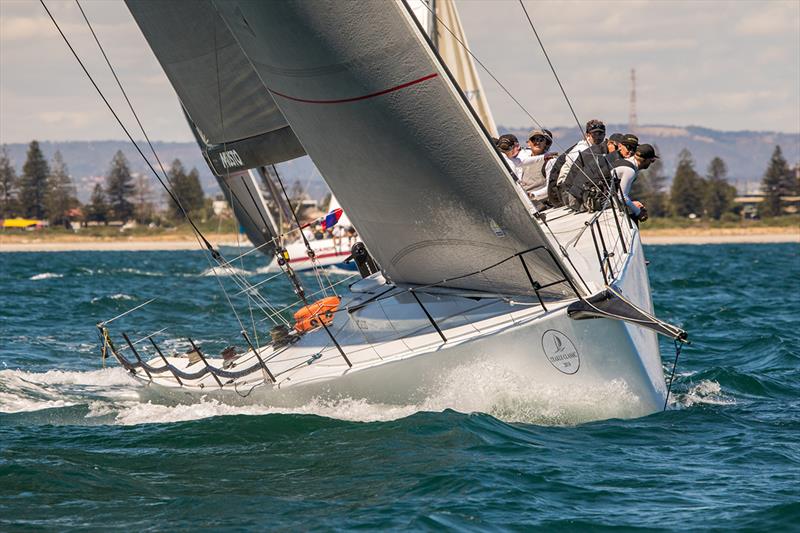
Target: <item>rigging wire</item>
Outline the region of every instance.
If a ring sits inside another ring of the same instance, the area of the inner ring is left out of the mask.
[[[63,39],[101,98],[139,154],[143,158],[150,169],[167,192],[170,197],[176,204],[190,223],[194,230],[202,240],[205,246],[214,257],[218,256],[219,252],[213,248],[211,244],[206,238],[188,215],[178,199],[172,191],[164,183],[161,177],[136,143],[131,134],[111,105],[91,75],[57,22],[43,0],[39,0],[41,4]]]
[[[546,59],[566,101],[575,120],[581,135],[583,135],[583,129],[572,104],[567,94],[551,60],[541,40],[529,14],[522,0],[519,0],[520,5],[524,13]]]
[[[196,238],[201,247],[205,246],[217,263],[224,268],[230,269],[235,277],[235,271],[219,252],[215,250],[196,225],[183,206],[179,199],[170,188],[171,184],[169,177],[156,153],[136,112],[99,39],[78,0],[76,1],[83,17],[93,36],[126,101],[153,153],[169,186],[164,181],[144,154],[93,78],[64,33],[43,0],[39,0],[41,4],[84,72],[114,117],[142,158],[192,227]],[[217,275],[218,281],[234,314],[239,318],[223,284]],[[209,264],[216,275],[216,270],[209,259]],[[265,315],[270,314],[262,309]]]
[[[225,126],[222,108],[222,101],[220,80],[218,51],[217,42],[217,28],[216,24],[212,24],[214,28],[213,35],[213,42],[215,54],[215,63],[217,83],[219,102],[220,121],[223,134],[223,138],[225,138]],[[240,317],[233,304],[219,276],[216,276],[219,284],[222,289],[226,299],[238,322],[241,330],[245,330],[245,328]],[[252,308],[250,294],[248,293],[247,303],[249,312],[252,316]],[[255,329],[253,332],[258,344],[258,338]],[[238,238],[238,231],[237,233],[237,240]]]
[[[205,237],[185,209],[177,196],[164,181],[140,148],[123,122],[103,93],[46,5],[44,0],[40,0],[41,4],[66,44],[105,104],[139,154],[142,158],[192,227],[201,247],[205,246],[207,250],[220,266],[226,267],[226,262],[222,256]],[[151,149],[155,152],[123,87],[98,38],[79,3],[77,4],[94,38],[115,78],[142,130],[150,145]],[[217,278],[229,303],[235,314],[236,312],[221,281]],[[169,181],[168,173],[164,172],[165,178]],[[160,161],[156,154],[156,160]],[[161,165],[162,173],[164,170]]]
[[[466,53],[476,62],[480,65],[483,69],[497,84],[516,105],[541,129],[546,129],[528,110],[493,73],[445,23],[441,19],[435,12],[435,10],[424,1],[423,6],[428,10],[435,19],[459,44]],[[589,176],[583,168],[577,167],[587,180],[597,187],[600,188],[596,182]],[[564,146],[554,138],[552,143],[563,152],[565,151]],[[584,134],[578,120],[578,127],[582,138],[584,138]],[[610,187],[606,187],[606,191],[610,192]],[[553,236],[558,244],[560,245],[558,239]],[[596,156],[595,161],[599,168],[599,166]],[[606,192],[606,200],[610,193]],[[573,110],[573,116],[577,117]],[[568,102],[572,110],[571,103]]]
[[[75,0],[76,4],[100,51],[119,88],[147,143],[157,162],[159,167],[167,182],[172,185],[163,164],[153,146],[123,86],[101,43],[92,26],[79,0]]]
[[[291,202],[288,195],[282,180],[274,163],[271,166],[285,199],[294,219],[296,227],[301,228],[300,234],[303,240],[310,260],[313,266],[314,273],[323,294],[327,294],[326,290],[319,273],[320,268],[316,258],[316,254],[310,244],[305,234],[302,230],[299,220],[297,216],[296,209],[291,206]],[[330,279],[326,271],[322,269],[327,281],[329,289],[334,290]]]
[[[667,407],[670,393],[674,378],[678,362],[678,359],[680,355],[682,350],[683,344],[676,339],[674,342],[676,351],[675,357],[671,374],[667,389],[664,406],[663,410],[665,411]]]
[[[526,17],[547,62],[554,76],[568,106],[576,122],[577,127],[582,137],[585,135],[579,119],[553,64],[529,14],[524,4],[523,0],[519,0],[520,5]],[[614,190],[613,183],[608,183],[608,180],[604,177],[606,187],[606,191],[605,195],[606,199],[612,202],[612,208],[616,195]],[[592,156],[600,174],[603,176],[602,169],[600,168],[599,157],[593,153]],[[598,185],[584,172],[585,177],[597,187]],[[607,161],[607,155],[603,154]]]

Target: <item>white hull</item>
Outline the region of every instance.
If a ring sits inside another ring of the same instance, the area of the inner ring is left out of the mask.
[[[445,343],[408,292],[368,305],[350,314],[343,309],[384,290],[386,286],[367,279],[346,297],[330,328],[352,365],[350,369],[323,329],[311,331],[287,348],[275,351],[270,345],[258,350],[277,383],[273,383],[261,369],[229,383],[221,377],[221,388],[210,373],[191,384],[180,385],[169,372],[153,375],[153,382],[162,387],[225,395],[227,401],[238,401],[244,390],[262,402],[281,407],[304,406],[309,400],[364,399],[368,402],[399,405],[420,404],[440,393],[452,376],[472,372],[473,388],[502,374],[515,386],[559,396],[563,405],[578,404],[594,393],[607,395],[611,385],[616,396],[612,410],[589,414],[587,418],[640,417],[663,409],[666,391],[656,333],[622,321],[606,319],[574,320],[567,315],[567,307],[575,298],[547,304],[547,312],[534,300],[518,306],[496,298],[471,299],[456,295],[419,293],[422,302],[447,339]],[[647,310],[652,308],[644,258],[635,232],[632,248],[614,284],[628,298]],[[185,357],[169,357],[169,363],[186,372],[202,371],[203,363],[189,364]],[[251,352],[242,356],[231,370],[243,369],[258,363]],[[222,367],[222,359],[207,359],[211,366]],[[160,358],[148,362],[155,367],[164,367]],[[148,379],[140,369],[136,376]]]

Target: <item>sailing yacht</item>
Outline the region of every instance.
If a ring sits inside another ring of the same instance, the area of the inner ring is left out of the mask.
[[[164,354],[149,335],[157,356],[142,355],[143,347],[113,341],[109,323],[100,323],[105,349],[138,378],[161,387],[225,392],[257,387],[265,402],[290,406],[313,398],[350,397],[385,403],[418,401],[440,389],[449,374],[465,368],[505,374],[526,388],[561,391],[565,402],[577,391],[602,390],[612,383],[624,390],[625,401],[609,416],[636,417],[663,409],[668,398],[657,334],[683,341],[686,333],[654,317],[647,270],[638,229],[627,217],[615,193],[600,212],[575,213],[563,207],[537,213],[490,142],[495,128],[479,85],[463,86],[431,37],[461,30],[452,1],[399,0],[262,2],[255,0],[157,2],[126,0],[130,10],[171,81],[198,135],[211,168],[227,183],[255,181],[253,171],[308,154],[358,230],[363,245],[362,278],[320,302],[309,301],[286,260],[281,264],[304,303],[297,315],[272,327],[269,343],[260,344],[243,332],[246,346],[214,357],[193,344],[189,353]],[[232,203],[247,204],[248,189],[229,186]]]

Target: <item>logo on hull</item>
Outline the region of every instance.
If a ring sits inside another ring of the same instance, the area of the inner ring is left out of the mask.
[[[566,374],[575,374],[578,370],[580,366],[580,362],[579,353],[570,339],[562,333],[556,330],[547,330],[542,337],[542,344],[543,350],[549,361],[556,369]]]

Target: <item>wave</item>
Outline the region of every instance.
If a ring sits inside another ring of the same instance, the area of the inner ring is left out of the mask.
[[[50,272],[46,272],[30,276],[29,280],[37,281],[49,279],[55,279],[62,278],[65,276],[62,274],[54,273]]]
[[[671,400],[670,405],[674,407],[691,407],[697,405],[720,405],[725,406],[732,405],[736,405],[736,399],[723,392],[722,387],[717,381],[709,380],[703,380],[692,386],[684,393],[676,393],[674,392],[669,395]]]
[[[130,386],[134,383],[129,375],[121,368],[109,368],[100,370],[84,372],[53,370],[42,373],[27,372],[20,370],[0,370],[0,413],[19,413],[84,404],[96,398],[103,398],[107,401],[114,401],[119,399],[138,400],[138,396]]]
[[[134,297],[123,293],[117,293],[112,295],[102,296],[92,298],[91,303],[97,303],[101,301],[109,299],[112,300],[119,300],[126,301],[135,299]]]
[[[532,389],[513,372],[485,362],[457,367],[442,375],[433,393],[419,401],[402,404],[373,403],[363,398],[341,397],[315,397],[287,407],[271,405],[264,389],[259,387],[245,398],[239,395],[210,391],[202,394],[146,384],[135,380],[119,367],[85,372],[74,372],[53,370],[43,373],[6,370],[0,371],[0,413],[17,413],[81,405],[84,410],[64,412],[63,424],[85,424],[98,417],[106,417],[104,423],[127,425],[181,422],[219,416],[282,414],[315,415],[333,419],[360,422],[390,421],[405,418],[419,412],[440,412],[451,410],[463,413],[485,413],[505,422],[563,426],[616,416],[627,418],[641,415],[638,399],[623,382],[612,381],[600,387],[540,387]]]
[[[247,270],[234,267],[222,268],[224,267],[210,267],[199,274],[203,277],[216,276],[224,277],[222,276],[250,276],[254,274]]]
[[[132,268],[126,267],[128,268],[122,268],[115,271],[128,274],[131,274],[140,276],[155,277],[164,277],[166,273],[160,272],[149,271]]]

